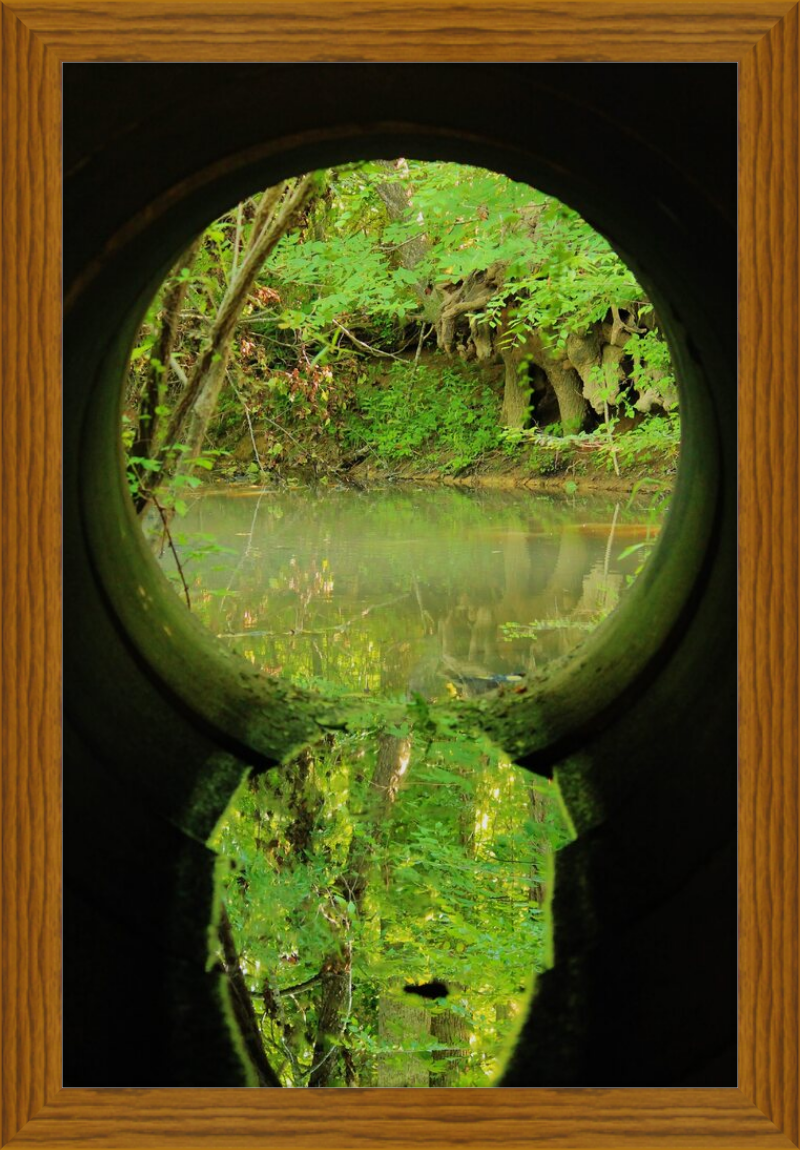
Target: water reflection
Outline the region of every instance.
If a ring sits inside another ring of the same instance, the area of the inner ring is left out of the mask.
[[[457,727],[433,739],[416,735],[419,698],[414,697],[401,724],[386,722],[378,699],[364,709],[364,728],[332,733],[276,771],[249,779],[210,845],[235,862],[221,871],[225,908],[219,938],[219,961],[238,978],[269,1062],[285,1086],[484,1086],[493,1080],[529,999],[531,973],[549,965],[547,906],[555,852],[572,837],[555,785],[514,767],[502,750]],[[198,499],[174,536],[196,615],[265,672],[306,684],[380,696],[470,697],[518,678],[568,650],[617,603],[642,556],[629,548],[656,538],[658,513],[597,497],[582,499],[405,487],[368,492],[210,492]],[[447,998],[410,1001],[407,985],[447,986]],[[173,562],[166,548],[161,560],[168,573]]]
[[[660,510],[644,501],[629,503],[596,495],[573,498],[517,492],[488,492],[404,487],[372,491],[209,492],[197,500],[175,535],[195,611],[215,633],[266,673],[304,684],[332,684],[352,691],[378,694],[473,695],[514,679],[566,653],[616,605],[658,532]],[[174,562],[166,550],[161,561],[168,574]]]

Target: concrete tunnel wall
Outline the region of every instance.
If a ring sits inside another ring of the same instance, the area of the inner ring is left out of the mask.
[[[168,588],[142,543],[124,487],[117,433],[121,383],[140,314],[190,236],[245,196],[289,174],[348,160],[403,155],[481,164],[561,197],[613,241],[650,293],[667,328],[680,375],[684,437],[677,492],[662,541],[629,600],[533,699],[488,705],[484,725],[524,765],[559,779],[579,835],[558,857],[553,909],[555,965],[538,980],[532,1011],[501,1081],[508,1086],[733,1086],[736,1082],[736,205],[736,69],[734,65],[68,65],[64,67],[65,369],[64,423],[65,625],[64,1083],[68,1086],[233,1086],[256,1082],[225,1017],[222,976],[207,969],[215,860],[205,843],[247,766],[267,767],[319,733],[331,711],[326,702],[265,679],[215,643]]]

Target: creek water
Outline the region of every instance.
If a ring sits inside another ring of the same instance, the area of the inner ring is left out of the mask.
[[[369,490],[288,490],[212,489],[198,497],[173,532],[194,610],[214,633],[265,672],[305,685],[381,695],[470,696],[541,666],[571,649],[617,604],[658,535],[665,500],[591,494],[574,496],[403,485]],[[173,555],[165,546],[160,562],[170,578],[179,582]]]

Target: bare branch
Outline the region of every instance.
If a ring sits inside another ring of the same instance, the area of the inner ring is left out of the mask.
[[[187,607],[191,611],[191,605],[188,587],[184,574],[182,566],[170,532],[168,518],[165,510],[154,494],[149,495],[155,505],[160,515],[167,540],[174,557],[178,572],[182,581]]]

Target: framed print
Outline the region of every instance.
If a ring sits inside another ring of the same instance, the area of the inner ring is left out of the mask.
[[[472,0],[452,11],[360,3],[27,3],[2,6],[3,228],[3,1144],[143,1146],[404,1146],[797,1145],[797,524],[798,8],[790,3],[688,4],[669,14],[622,3],[516,3],[488,12]],[[134,536],[116,438],[120,383],[146,303],[198,231],[246,195],[312,169],[394,156],[475,164],[535,185],[577,209],[611,239],[651,293],[677,358],[685,430],[675,503],[647,579],[654,607],[643,616],[628,601],[578,657],[530,690],[522,685],[473,708],[477,726],[535,774],[557,777],[578,835],[557,862],[552,967],[538,977],[532,1006],[495,1090],[334,1089],[307,1097],[252,1086],[279,1085],[268,1063],[259,1076],[245,1037],[231,1025],[227,975],[207,959],[218,866],[208,842],[246,768],[265,771],[346,721],[334,701],[258,675],[196,627]]]

